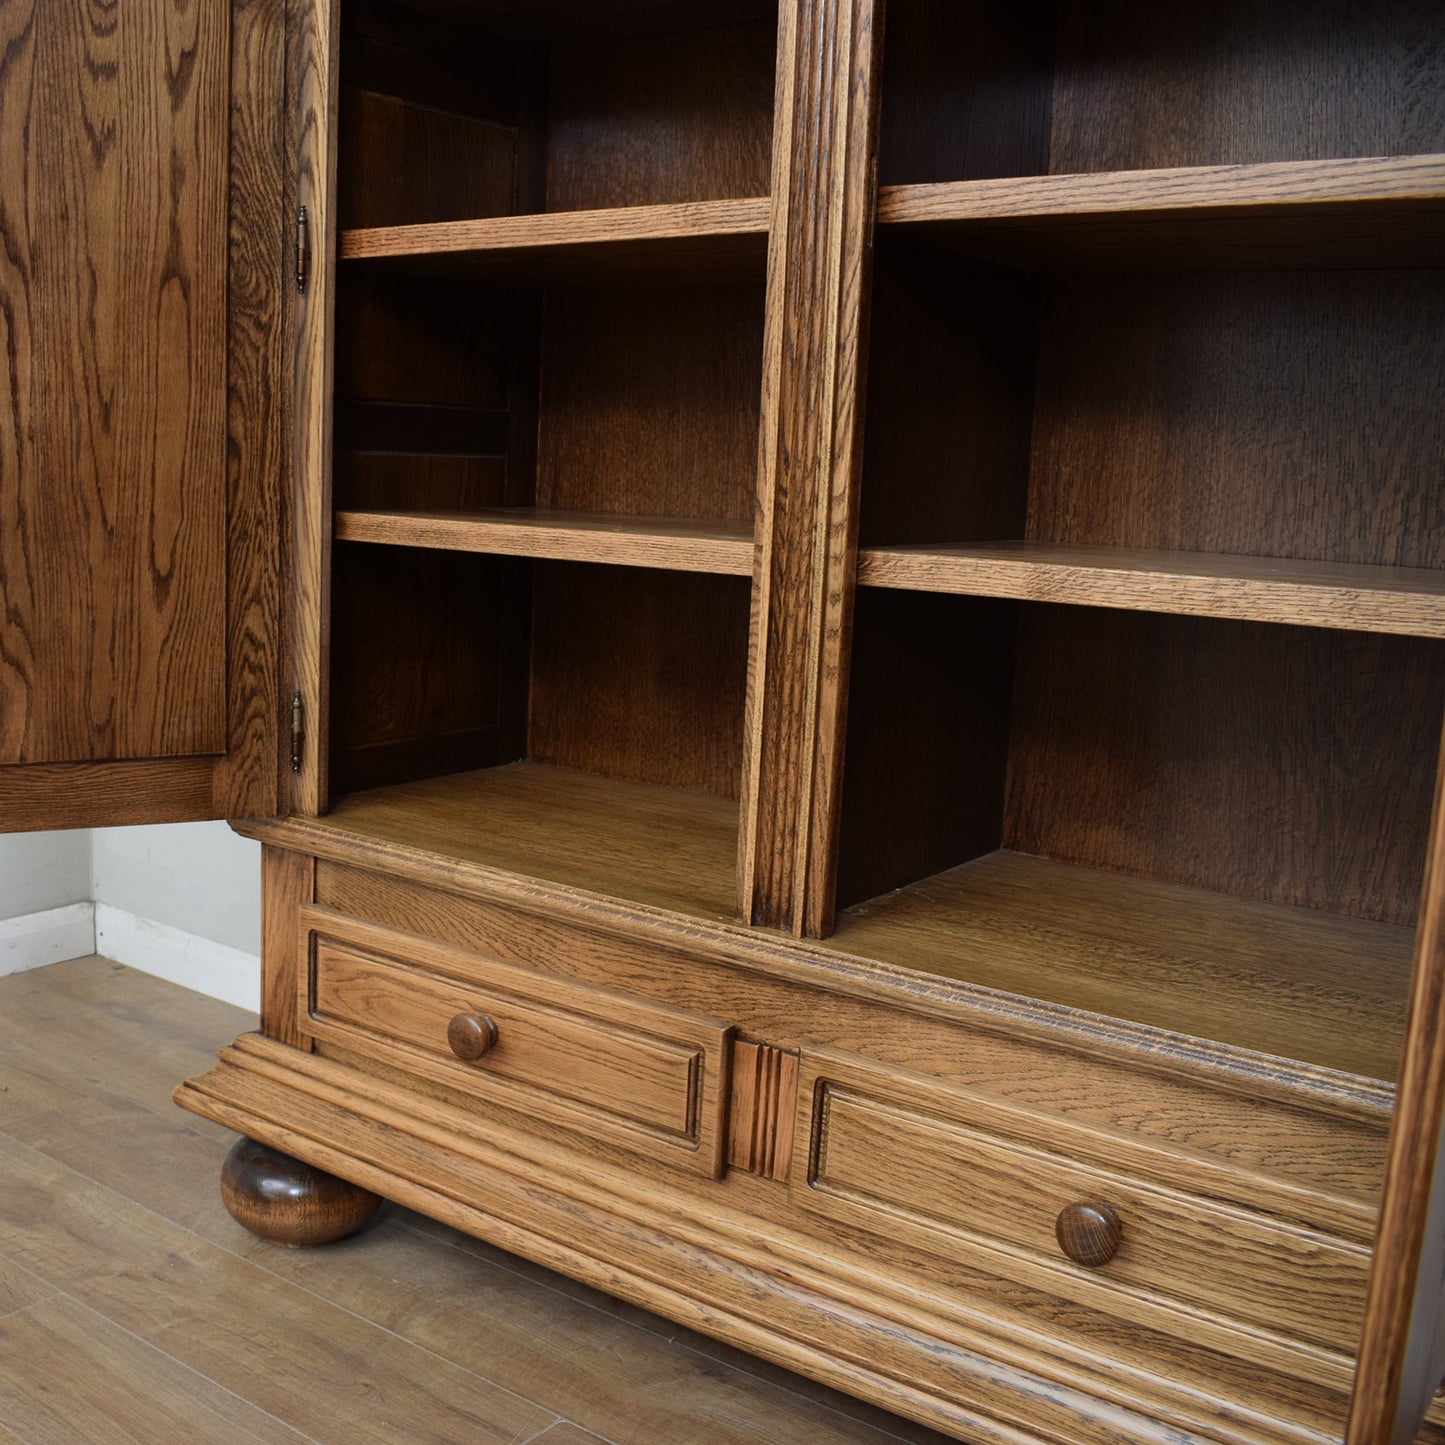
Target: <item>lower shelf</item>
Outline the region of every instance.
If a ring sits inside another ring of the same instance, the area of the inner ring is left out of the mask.
[[[830,945],[850,954],[1176,1033],[1380,1081],[1394,1080],[1402,1041],[1414,942],[1414,929],[1246,899],[1008,852],[998,852],[843,912]]]
[[[516,764],[357,793],[336,800],[329,815],[321,820],[291,819],[286,826],[294,837],[349,835],[492,870],[702,918],[735,919],[738,804],[726,798],[533,763]],[[251,836],[263,836],[267,825],[238,827]]]

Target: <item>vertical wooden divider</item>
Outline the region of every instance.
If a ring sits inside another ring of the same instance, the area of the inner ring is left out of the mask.
[[[1445,749],[1442,745],[1405,1037],[1351,1411],[1346,1437],[1348,1445],[1410,1445],[1445,1372],[1445,1144]]]
[[[262,850],[262,930],[263,988],[261,1006],[261,1031],[269,1037],[297,1048],[311,1050],[311,1041],[301,1032],[299,1019],[301,978],[308,961],[301,956],[297,921],[301,907],[314,902],[315,860],[311,855],[265,845]]]
[[[861,465],[861,419],[875,199],[882,0],[783,0],[780,12],[780,59],[775,121],[757,532],[740,835],[739,886],[741,915],[753,923],[819,936],[831,930],[852,599],[856,561],[858,471]]]
[[[291,0],[288,18],[288,154],[295,169],[288,190],[288,218],[293,224],[299,206],[307,207],[309,259],[305,290],[298,291],[294,279],[286,289],[292,305],[294,347],[292,565],[291,690],[301,695],[305,734],[299,772],[291,773],[291,811],[314,816],[325,810],[328,793],[326,727],[328,705],[333,361],[336,231],[337,108],[340,0]],[[283,701],[288,734],[291,710],[289,693]]]

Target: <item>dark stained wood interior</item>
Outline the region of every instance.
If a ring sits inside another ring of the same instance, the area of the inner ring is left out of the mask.
[[[1226,0],[1210,6],[1166,6],[1146,0],[964,5],[948,0],[889,0],[880,179],[886,184],[1348,157],[1421,154],[1445,150],[1445,63],[1436,7],[1426,0]]]
[[[533,608],[531,703],[528,756],[534,760],[641,782],[660,783],[735,799],[740,779],[749,605],[749,579],[567,563],[537,563]]]
[[[769,190],[777,27],[775,6],[744,6],[692,16],[675,4],[663,24],[637,24],[639,6],[595,11],[596,29],[552,29],[545,23],[517,24],[519,6],[396,5],[387,0],[353,0],[343,8],[342,93],[339,156],[341,226],[347,228],[426,223],[532,213],[764,196]]]
[[[1412,924],[1418,908],[1445,696],[1445,651],[1439,642],[1299,627],[1038,605],[1019,606],[1016,642],[1009,639],[1008,602],[864,590],[858,606],[839,900],[844,907],[1000,848],[1256,899],[1398,924]]]

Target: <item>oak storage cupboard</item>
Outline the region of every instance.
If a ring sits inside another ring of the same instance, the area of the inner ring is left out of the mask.
[[[11,828],[226,817],[263,844],[263,1019],[177,1100],[295,1158],[975,1443],[1438,1441],[1445,1191],[1433,1187],[1445,1092],[1445,859],[1438,777],[1445,692],[1445,13],[1425,0],[1230,0],[1191,9],[1107,0],[603,0],[154,0],[108,9],[0,0],[0,594],[0,819]]]

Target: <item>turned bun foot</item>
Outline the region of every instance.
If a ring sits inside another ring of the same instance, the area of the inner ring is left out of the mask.
[[[310,1247],[332,1242],[356,1232],[374,1215],[382,1200],[378,1195],[250,1139],[242,1138],[230,1149],[221,1171],[221,1195],[227,1209],[240,1224],[269,1243],[286,1247]]]

